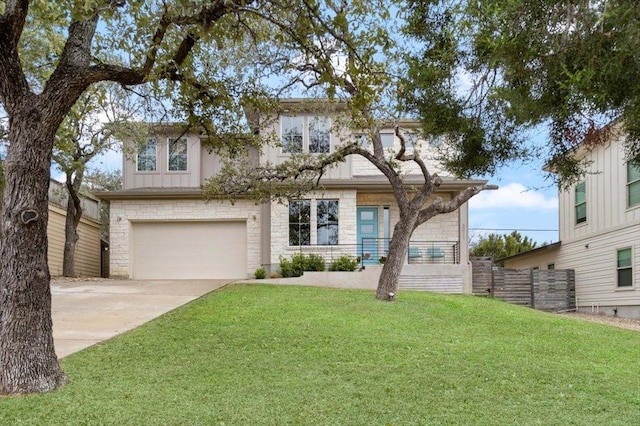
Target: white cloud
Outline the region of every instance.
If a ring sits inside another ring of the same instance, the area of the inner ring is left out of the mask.
[[[484,191],[470,199],[470,208],[475,209],[508,208],[514,208],[544,210],[552,210],[558,208],[558,198],[555,196],[548,196],[539,191],[528,189],[522,184],[513,182],[500,187],[498,190],[490,191]]]

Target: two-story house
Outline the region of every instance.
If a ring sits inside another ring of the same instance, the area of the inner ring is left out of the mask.
[[[575,154],[587,161],[588,170],[583,179],[569,189],[559,193],[559,242],[503,259],[505,267],[511,268],[574,269],[576,282],[576,304],[579,310],[640,319],[640,169],[626,162],[623,144],[625,135],[615,126],[606,140],[590,147],[582,145]]]
[[[111,203],[110,236],[111,275],[138,279],[245,278],[252,277],[256,269],[262,267],[271,272],[277,272],[281,256],[288,257],[299,252],[320,254],[329,262],[342,254],[356,255],[367,269],[381,267],[399,212],[388,180],[364,158],[352,156],[326,172],[321,181],[322,189],[286,203],[275,202],[259,204],[249,199],[209,201],[202,200],[201,185],[221,169],[222,159],[207,149],[202,136],[192,133],[179,137],[178,127],[157,125],[148,140],[133,156],[124,158],[123,190],[98,194]],[[415,281],[417,276],[437,276],[431,284],[445,291],[470,292],[470,268],[468,264],[467,205],[463,205],[458,211],[436,217],[415,230],[407,259],[407,279]],[[282,109],[255,130],[278,141],[250,155],[246,160],[255,164],[277,164],[297,153],[330,154],[340,145],[360,138],[333,125],[341,111],[335,108],[320,113],[304,106],[301,100],[282,101]],[[486,181],[462,181],[443,175],[443,183],[436,195],[448,200],[461,189]],[[383,143],[386,149],[399,148],[399,141],[391,128],[380,130]],[[406,186],[418,185],[424,180],[417,170],[406,168],[404,178]],[[415,141],[427,158],[434,151],[433,141]],[[410,138],[411,128],[417,128],[418,122],[406,121],[400,124]],[[430,167],[436,171],[438,166],[431,162]]]

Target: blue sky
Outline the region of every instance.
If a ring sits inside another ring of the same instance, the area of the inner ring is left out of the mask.
[[[540,245],[545,242],[558,242],[558,195],[557,188],[545,179],[541,161],[539,164],[529,164],[521,166],[515,166],[502,169],[496,176],[487,178],[490,183],[498,185],[500,189],[493,191],[484,191],[471,199],[469,203],[469,220],[470,236],[477,236],[492,233],[504,234],[515,230],[535,241]]]

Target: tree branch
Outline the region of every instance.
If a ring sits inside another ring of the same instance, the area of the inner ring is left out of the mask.
[[[480,185],[467,188],[461,191],[453,198],[449,202],[444,202],[441,197],[437,197],[429,206],[421,210],[418,216],[414,229],[416,228],[438,214],[444,214],[452,212],[458,209],[463,204],[475,195],[484,190],[495,190],[499,188],[495,185]]]
[[[5,109],[11,116],[20,97],[29,91],[29,86],[21,66],[18,50],[18,43],[24,28],[28,11],[28,0],[7,0],[4,13],[0,17],[0,98]]]

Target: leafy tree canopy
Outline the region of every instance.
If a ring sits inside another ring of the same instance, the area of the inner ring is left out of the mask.
[[[497,234],[493,233],[486,236],[481,236],[476,242],[472,243],[470,250],[470,256],[485,257],[491,257],[495,260],[500,259],[531,250],[537,247],[537,243],[531,240],[527,236],[523,237],[519,232],[514,231],[510,234]]]
[[[475,76],[475,83],[487,83],[486,99],[499,99],[502,103],[501,120],[511,123],[549,126],[549,140],[542,154],[560,181],[569,181],[582,173],[584,165],[570,155],[580,143],[587,148],[610,136],[609,127],[604,131],[598,130],[613,121],[620,121],[626,134],[625,147],[629,161],[640,162],[640,9],[636,0],[609,0],[596,2],[583,0],[564,1],[544,0],[482,1],[470,0],[458,9],[464,42],[463,49],[467,56],[466,69]],[[449,5],[451,11],[456,7],[448,1]]]

